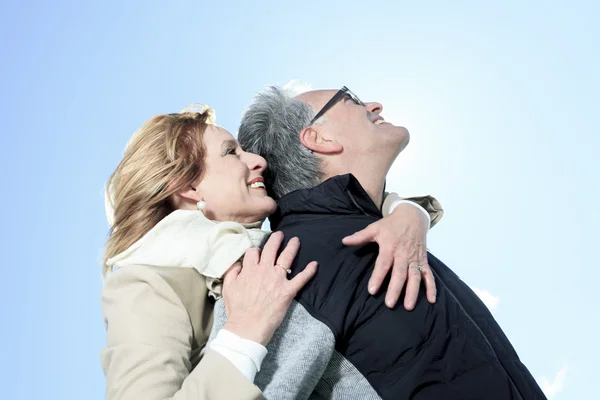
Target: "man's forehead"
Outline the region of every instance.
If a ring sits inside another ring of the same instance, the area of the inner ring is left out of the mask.
[[[303,93],[296,97],[304,102],[314,106],[321,107],[334,96],[338,91],[334,89],[327,89],[323,90],[314,90]]]

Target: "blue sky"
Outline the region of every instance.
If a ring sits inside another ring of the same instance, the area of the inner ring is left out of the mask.
[[[600,358],[597,284],[600,278],[595,255],[600,217],[597,205],[599,161],[596,154],[600,144],[597,126],[600,59],[597,18],[599,6],[590,1],[518,2],[433,2],[381,1],[373,3],[349,1],[255,2],[132,1],[79,2],[3,1],[0,20],[2,136],[7,144],[2,162],[3,208],[7,211],[2,225],[4,272],[0,287],[3,397],[14,399],[103,399],[105,385],[98,354],[105,342],[100,303],[102,247],[108,233],[103,208],[103,187],[132,132],[153,114],[175,112],[195,101],[215,107],[218,123],[234,133],[251,96],[268,84],[284,84],[292,78],[309,82],[316,88],[336,88],[346,84],[363,99],[382,102],[386,119],[409,128],[412,142],[390,171],[387,187],[405,195],[431,193],[443,202],[447,215],[429,234],[429,248],[483,295],[527,366],[554,399],[589,398],[594,391],[596,361]]]

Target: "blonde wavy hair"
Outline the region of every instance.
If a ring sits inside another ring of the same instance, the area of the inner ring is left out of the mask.
[[[203,175],[205,152],[202,138],[207,126],[215,123],[215,114],[211,108],[201,105],[191,105],[178,114],[166,114],[154,116],[135,132],[127,145],[124,156],[108,180],[105,198],[107,218],[110,225],[109,239],[106,244],[103,260],[103,276],[113,268],[107,266],[107,261],[125,250],[141,238],[161,220],[175,210],[172,200],[173,195],[187,188]]]

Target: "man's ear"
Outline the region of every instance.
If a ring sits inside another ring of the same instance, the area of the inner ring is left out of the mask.
[[[325,154],[334,154],[341,153],[343,149],[342,145],[333,139],[324,137],[318,129],[313,126],[306,127],[300,132],[299,137],[301,144],[308,149],[316,153]]]

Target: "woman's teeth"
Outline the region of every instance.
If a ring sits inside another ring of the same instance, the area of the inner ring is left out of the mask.
[[[255,182],[251,184],[248,186],[251,188],[265,188],[265,186],[263,182]]]
[[[378,120],[374,123],[377,125],[385,123],[385,121],[383,120]]]

